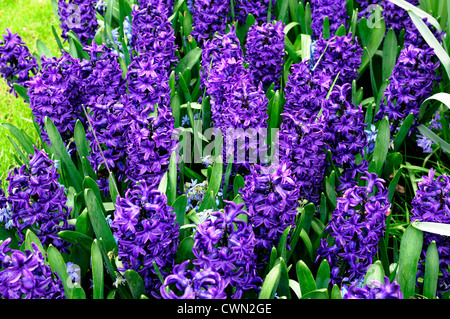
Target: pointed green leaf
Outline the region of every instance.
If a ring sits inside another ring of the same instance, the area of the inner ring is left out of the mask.
[[[331,299],[342,299],[342,297],[340,289],[336,284],[334,284],[331,292]]]
[[[299,260],[296,265],[296,271],[297,277],[303,297],[310,292],[315,290],[317,289],[315,281],[312,273],[307,265],[301,260]]]
[[[141,276],[135,271],[131,269],[127,269],[129,270],[126,270],[124,276],[127,284],[131,292],[133,299],[140,299],[143,294],[144,296],[146,292],[145,289],[144,282]]]
[[[103,261],[101,252],[98,243],[95,238],[92,243],[91,250],[91,265],[92,269],[93,291],[93,299],[104,299],[104,280]]]
[[[258,299],[273,299],[275,295],[276,291],[278,287],[281,275],[281,265],[278,261],[275,265],[270,271],[264,279]]]
[[[377,162],[376,163],[375,172],[379,177],[381,175],[382,169],[386,159],[387,154],[389,149],[390,141],[390,127],[388,119],[385,116],[381,121],[379,126],[374,148],[373,157],[373,161]]]
[[[435,241],[432,241],[429,246],[426,252],[425,268],[423,288],[423,294],[426,298],[431,299],[436,298],[436,294],[438,281],[439,271],[439,257]]]
[[[329,299],[328,293],[327,289],[319,289],[308,292],[307,294],[302,295],[302,298],[300,299]]]
[[[331,272],[330,270],[330,266],[326,259],[324,259],[320,264],[317,272],[316,279],[316,285],[318,289],[322,289],[323,288],[328,289],[328,288],[330,281],[330,276]]]
[[[419,230],[444,236],[450,236],[450,226],[449,224],[434,222],[421,222],[417,220],[415,220],[412,224],[412,226]]]
[[[90,252],[93,240],[92,238],[80,232],[76,231],[65,230],[63,231],[58,232],[58,236],[62,239],[68,242],[79,246],[85,250],[86,252]]]
[[[423,243],[423,233],[419,230],[410,225],[409,225],[402,237],[400,245],[399,254],[398,268],[396,276],[396,281],[399,283],[404,299],[408,299],[414,296],[416,283],[416,277],[418,265]]]
[[[381,263],[378,259],[377,261],[372,264],[368,269],[365,276],[364,280],[363,285],[364,286],[371,283],[372,279],[379,282],[384,283],[385,272]]]

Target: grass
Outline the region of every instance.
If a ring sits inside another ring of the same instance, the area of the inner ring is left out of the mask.
[[[32,53],[37,52],[35,43],[37,38],[42,40],[48,47],[52,53],[56,55],[58,51],[51,27],[53,24],[58,31],[58,23],[51,6],[51,0],[0,0],[0,34],[7,33],[4,31],[7,27],[14,33],[18,33],[21,37]],[[9,88],[4,80],[0,78],[0,123],[10,123],[26,131],[36,142],[38,137],[31,121],[31,108],[21,98],[17,98],[13,95],[9,93]],[[3,182],[3,187],[6,184],[5,179],[7,175],[7,171],[11,170],[16,164],[13,156],[14,150],[7,136],[9,132],[5,129],[0,127],[0,178]]]

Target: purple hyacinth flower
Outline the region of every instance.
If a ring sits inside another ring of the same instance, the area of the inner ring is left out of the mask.
[[[153,263],[155,262],[162,275],[166,276],[167,272],[173,267],[178,244],[178,235],[179,225],[174,223],[176,217],[172,208],[168,206],[166,196],[144,180],[142,180],[127,190],[124,197],[118,196],[113,220],[111,226],[119,248],[118,254],[124,269],[132,269],[139,273],[144,281],[146,291],[153,296],[158,297],[161,284]]]
[[[256,240],[253,232],[252,227],[237,217],[248,216],[248,212],[243,210],[244,204],[235,204],[234,202],[224,201],[225,206],[223,211],[216,211],[211,213],[209,217],[203,222],[197,225],[197,229],[194,235],[194,242],[193,253],[197,259],[193,260],[194,264],[203,269],[211,268],[216,270],[222,277],[226,284],[236,288],[236,291],[229,297],[239,299],[245,290],[256,290],[262,279],[258,277],[256,265]]]
[[[227,296],[225,292],[225,282],[217,271],[212,268],[203,269],[195,268],[192,270],[186,269],[189,265],[189,260],[188,260],[179,265],[175,265],[171,274],[166,277],[163,284],[160,289],[160,292],[163,299],[226,299]],[[170,292],[166,292],[168,288]]]
[[[58,0],[58,14],[61,22],[60,26],[62,30],[62,37],[64,40],[68,40],[68,31],[73,31],[79,38],[82,44],[86,44],[94,38],[97,31],[98,25],[96,17],[95,1],[91,0],[68,0]]]
[[[30,73],[32,76],[36,75],[38,66],[36,59],[31,54],[28,48],[21,38],[17,33],[12,33],[10,29],[6,29],[6,34],[3,35],[3,40],[0,40],[0,73],[10,88],[10,93],[14,94],[17,98],[17,93],[16,93],[13,85],[16,84],[26,87],[27,86],[26,82],[30,79]]]
[[[33,250],[28,250],[22,251],[8,248],[12,238],[8,238],[0,244],[0,281],[0,297],[3,299],[66,299],[63,284],[58,275],[51,270],[50,266],[46,264],[43,256],[38,247],[35,243],[31,243]]]
[[[275,91],[280,88],[280,79],[282,74],[283,68],[285,49],[284,23],[281,21],[274,23],[265,23],[260,26],[256,24],[251,26],[247,34],[246,51],[245,61],[249,63],[249,67],[253,74],[255,83],[262,82],[265,89],[267,89],[273,82]]]
[[[12,214],[11,218],[13,226],[17,229],[17,233],[22,243],[25,238],[25,232],[30,227],[44,245],[52,244],[61,251],[68,252],[69,243],[62,240],[57,233],[60,231],[74,229],[67,223],[70,216],[71,209],[66,206],[67,199],[64,187],[58,182],[59,176],[55,163],[51,160],[45,152],[37,150],[35,146],[35,153],[31,156],[28,165],[25,164],[9,172],[7,179],[9,181],[8,190],[9,195],[8,200]]]
[[[430,169],[429,174],[423,177],[418,184],[418,188],[415,196],[412,202],[411,221],[434,222],[446,224],[450,224],[450,176],[445,174],[436,177],[436,170]],[[445,292],[450,291],[450,274],[449,270],[450,260],[450,252],[448,248],[450,241],[448,236],[424,232],[424,244],[422,250],[419,266],[418,276],[423,275],[425,270],[426,251],[433,240],[436,244],[439,257],[439,266],[442,276],[439,276],[437,290],[439,297]]]
[[[343,295],[343,299],[403,299],[403,294],[402,294],[400,285],[395,281],[390,283],[389,279],[386,275],[384,278],[384,283],[374,280],[367,284],[363,287],[358,287],[358,282],[356,281],[351,284]]]
[[[230,20],[228,16],[230,8],[230,0],[194,0],[192,7],[193,30],[192,30],[191,34],[198,44],[202,45],[203,41],[212,37],[217,32],[221,33],[225,32],[226,27]]]
[[[313,31],[313,38],[320,38],[323,32],[323,24],[326,17],[328,17],[330,29],[330,34],[333,35],[341,25],[344,25],[347,29],[348,23],[345,21],[350,18],[347,14],[346,3],[345,1],[337,0],[311,0],[311,21],[312,19],[311,27]]]
[[[271,250],[273,246],[277,246],[282,233],[283,233],[288,226],[295,227],[295,219],[297,212],[299,193],[296,183],[291,170],[285,162],[278,167],[265,166],[255,165],[251,166],[250,174],[245,177],[245,186],[242,190],[243,194],[243,198],[249,213],[249,220],[253,228],[256,240],[256,247],[258,251],[260,266],[266,265]]]
[[[325,230],[329,232],[329,238],[321,240],[320,246],[317,251],[317,260],[326,259],[330,265],[331,270],[331,281],[333,284],[342,282],[342,275],[348,275],[349,280],[358,279],[362,278],[371,264],[372,260],[378,249],[378,243],[384,234],[385,228],[385,220],[390,208],[390,204],[388,198],[388,190],[384,185],[384,180],[378,178],[376,174],[366,172],[365,176],[360,177],[367,182],[365,186],[355,186],[346,190],[342,196],[337,199],[337,206],[333,213],[330,221]]]
[[[271,9],[271,18],[275,20],[275,16],[273,10],[276,4],[276,0],[271,0],[273,1],[267,0],[237,0],[235,4],[235,8],[236,20],[241,24],[245,24],[247,18],[249,14],[253,15],[258,23],[262,23],[267,22],[268,12]],[[268,8],[271,2],[272,8]]]

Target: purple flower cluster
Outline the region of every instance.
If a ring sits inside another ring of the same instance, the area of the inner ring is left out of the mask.
[[[17,229],[17,233],[21,240],[24,241],[24,232],[30,227],[44,245],[52,244],[62,251],[67,251],[68,243],[60,239],[57,233],[63,230],[69,230],[73,227],[68,225],[71,210],[66,205],[67,198],[65,194],[65,188],[58,182],[59,176],[55,163],[50,159],[46,153],[35,148],[35,154],[31,156],[28,165],[25,164],[9,172],[7,179],[9,181],[8,190],[9,195],[8,199],[12,213],[11,219],[13,226]]]
[[[430,169],[428,176],[423,176],[422,180],[418,183],[418,188],[415,196],[412,202],[411,219],[412,222],[416,220],[423,222],[435,222],[439,223],[450,224],[450,176],[446,174],[434,177],[436,173],[434,169]],[[442,274],[438,280],[438,294],[440,295],[445,292],[450,291],[450,274],[449,270],[450,262],[450,254],[449,247],[450,241],[449,237],[432,233],[424,232],[424,241],[418,275],[419,276],[424,273],[425,268],[426,250],[431,242],[435,240],[439,258],[439,267]]]
[[[79,38],[82,44],[86,44],[95,37],[97,31],[98,25],[96,17],[95,1],[91,0],[68,0],[58,0],[58,13],[60,20],[60,26],[62,30],[62,35],[63,39],[68,40],[68,31],[73,31]]]
[[[286,102],[284,108],[284,113],[289,114],[293,118],[300,120],[306,120],[317,116],[322,107],[324,99],[325,99],[334,80],[325,70],[317,68],[313,68],[313,61],[307,60],[292,65],[287,80],[285,91]]]
[[[256,239],[256,247],[258,251],[262,251],[262,261],[267,262],[268,253],[272,247],[277,245],[281,235],[288,226],[295,226],[295,217],[297,213],[299,191],[292,177],[292,172],[286,163],[276,168],[257,165],[253,165],[250,170],[250,174],[245,177],[245,186],[243,189],[243,196],[249,215],[249,221],[253,228],[254,235]]]
[[[270,2],[270,0],[236,0],[235,7],[236,19],[240,24],[245,24],[248,15],[253,15],[258,23],[262,23],[267,22],[267,19]],[[276,4],[276,0],[271,1],[272,6],[270,10],[273,10]],[[273,11],[270,17],[274,18]]]
[[[231,25],[229,33],[216,33],[212,39],[206,39],[203,43],[201,58],[201,67],[200,72],[201,88],[203,89],[209,80],[210,71],[215,69],[217,64],[223,59],[232,59],[239,60],[243,59],[243,52],[239,40],[236,35],[236,29],[234,25]],[[219,97],[221,93],[209,91],[209,95],[213,94],[215,97]]]
[[[230,9],[230,0],[194,0],[192,7],[193,29],[191,34],[200,45],[205,40],[210,38],[217,32],[221,33],[225,32],[226,27],[230,20],[228,16]]]
[[[350,83],[358,77],[358,70],[361,64],[361,60],[363,55],[363,50],[359,44],[357,38],[350,33],[348,35],[340,36],[333,36],[326,40],[322,38],[318,39],[314,44],[315,51],[314,58],[314,64],[317,69],[322,70],[328,75],[331,76],[333,82],[337,76],[336,84],[341,85],[346,83]]]
[[[384,278],[384,283],[374,280],[367,284],[363,287],[358,287],[358,282],[356,281],[350,285],[346,291],[343,295],[343,299],[403,299],[403,294],[402,294],[400,285],[395,281],[390,283],[389,279],[386,275]]]
[[[243,210],[244,204],[235,204],[234,202],[224,201],[225,206],[223,211],[218,211],[212,212],[206,220],[198,225],[194,237],[194,241],[193,252],[196,258],[192,263],[202,269],[215,269],[222,277],[225,282],[225,286],[235,287],[236,291],[230,297],[239,299],[246,290],[256,290],[262,279],[257,276],[256,259],[256,239],[252,227],[245,222],[241,220],[242,216],[250,217],[248,212]]]
[[[263,87],[267,89],[273,82],[275,91],[280,88],[280,79],[282,75],[285,51],[284,50],[285,45],[284,24],[281,20],[273,24],[271,23],[265,23],[260,26],[256,24],[251,26],[247,34],[247,41],[245,46],[246,50],[246,54],[245,61],[249,63],[249,67],[253,74],[255,83],[263,82]]]
[[[179,265],[175,265],[172,273],[165,278],[164,283],[160,288],[160,292],[163,299],[226,299],[227,296],[225,292],[225,282],[220,275],[214,268],[200,269],[196,268],[192,270],[187,269],[190,261],[188,260]],[[172,289],[171,285],[174,286]]]
[[[321,38],[323,31],[323,24],[326,17],[328,17],[330,29],[330,34],[333,35],[342,24],[347,27],[348,23],[345,21],[350,18],[347,14],[346,3],[345,1],[337,0],[311,0],[311,27],[313,31],[313,38]]]
[[[31,54],[28,48],[17,33],[13,33],[8,29],[6,29],[6,34],[3,35],[3,40],[0,40],[0,74],[6,81],[10,88],[10,92],[17,96],[13,84],[17,84],[26,87],[26,83],[30,78],[30,73],[35,76],[38,67],[36,59]]]
[[[9,248],[11,237],[0,243],[0,297],[3,299],[66,299],[63,285],[57,274],[52,272],[50,266],[46,264],[41,252],[35,243],[31,243],[33,250],[25,250],[25,252]]]
[[[322,186],[322,182],[326,168],[325,161],[326,157],[325,152],[326,147],[324,130],[325,120],[323,116],[319,117],[312,117],[309,119],[303,119],[293,114],[287,113],[283,113],[283,121],[280,128],[279,138],[280,160],[280,164],[289,165],[292,173],[291,177],[294,181],[298,192],[295,200],[299,201],[307,200],[308,202],[319,203]]]
[[[166,196],[144,180],[142,180],[127,190],[123,198],[118,196],[113,220],[111,225],[114,235],[117,239],[119,250],[118,254],[124,269],[132,269],[139,273],[144,281],[146,290],[154,296],[158,297],[161,282],[158,278],[154,263],[165,277],[168,269],[172,269],[178,245],[178,224],[175,224],[175,214],[172,208],[168,206]]]
[[[365,274],[368,268],[372,263],[372,259],[377,251],[378,243],[384,232],[386,215],[390,208],[388,197],[388,189],[384,187],[382,179],[378,178],[375,173],[367,173],[360,178],[366,181],[366,186],[357,186],[347,189],[342,197],[337,198],[337,206],[328,225],[324,229],[329,232],[329,239],[322,239],[319,247],[317,251],[317,261],[326,258],[331,268],[331,282],[334,284],[342,281],[342,276],[347,274],[350,281],[362,278]]]
[[[81,62],[65,52],[60,58],[41,58],[42,62],[40,72],[26,83],[29,87],[28,94],[30,101],[30,106],[36,121],[40,127],[43,140],[49,144],[51,144],[45,129],[45,117],[49,117],[53,122],[61,135],[63,142],[72,150],[75,148],[72,142],[69,146],[69,143],[72,137],[75,125],[78,119],[84,123],[84,113],[81,105],[85,102],[85,97],[81,89],[83,86],[83,79],[86,75],[82,67],[90,62],[86,61]]]
[[[368,167],[368,163],[364,159],[358,163],[357,158],[358,155],[364,156],[364,149],[367,145],[367,138],[364,129],[366,124],[364,122],[364,112],[361,105],[355,106],[351,101],[352,90],[349,82],[341,86],[335,85],[329,97],[324,104],[324,113],[327,120],[326,121],[324,132],[325,136],[325,140],[331,152],[332,160],[335,165],[344,169],[343,175],[339,177],[341,183],[337,189],[340,190],[345,190],[357,184],[357,174],[366,171]]]
[[[132,17],[131,27],[132,31],[131,46],[137,54],[141,53],[150,54],[152,59],[163,65],[167,70],[174,65],[177,60],[175,53],[175,38],[174,31],[168,18],[169,11],[167,5],[162,0],[154,0],[150,1],[141,1],[140,7],[134,7],[131,13]]]
[[[400,55],[389,79],[389,83],[384,93],[381,103],[380,109],[375,118],[379,119],[387,115],[392,124],[394,122],[394,127],[398,125],[401,120],[411,113],[416,116],[423,101],[431,95],[433,86],[440,78],[436,75],[436,71],[439,66],[439,61],[435,61],[435,56],[432,48],[418,48],[412,45],[407,45],[401,50]]]

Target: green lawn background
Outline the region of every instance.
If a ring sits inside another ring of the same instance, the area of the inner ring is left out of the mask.
[[[46,44],[53,54],[57,53],[57,45],[52,32],[51,26],[54,25],[58,33],[60,33],[57,20],[53,12],[51,5],[51,0],[0,0],[0,35],[6,34],[5,29],[8,28],[14,33],[18,33],[29,48],[31,52],[36,52],[36,39],[40,39]],[[10,123],[26,131],[35,141],[38,138],[31,122],[31,111],[29,105],[25,103],[21,97],[17,98],[13,95],[9,93],[9,88],[3,78],[0,78],[0,123]],[[14,150],[10,142],[7,137],[8,131],[0,126],[0,180],[4,181],[1,188],[5,189],[6,183],[7,171],[10,171],[16,164],[13,156]]]

